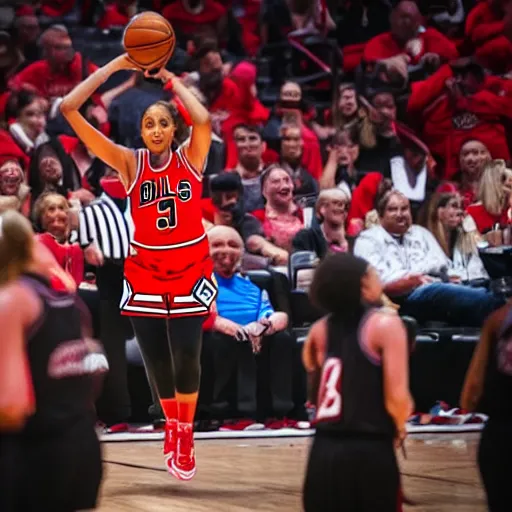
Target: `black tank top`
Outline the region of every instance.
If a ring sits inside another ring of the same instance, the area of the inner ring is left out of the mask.
[[[43,307],[42,314],[30,331],[26,333],[27,353],[32,377],[36,403],[36,412],[27,422],[21,435],[53,435],[73,427],[81,422],[94,423],[93,394],[92,374],[98,366],[94,348],[82,337],[81,315],[76,296],[52,290],[48,282],[36,275],[26,274],[21,277],[21,282],[40,297]]]
[[[481,401],[478,410],[488,415],[492,420],[512,422],[512,308],[509,310],[497,335],[497,339],[490,348],[489,358],[484,383],[484,387]]]
[[[393,438],[395,434],[394,422],[387,412],[384,403],[383,372],[378,356],[370,354],[369,350],[365,349],[361,335],[361,329],[368,318],[376,309],[363,310],[352,322],[344,321],[331,314],[327,321],[327,349],[326,358],[322,371],[315,423],[316,423],[317,433],[344,436],[363,436]]]

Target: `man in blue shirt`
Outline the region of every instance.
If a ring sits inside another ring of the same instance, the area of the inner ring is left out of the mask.
[[[293,408],[292,385],[295,344],[292,337],[286,332],[289,317],[283,312],[276,312],[271,304],[267,293],[238,272],[243,250],[243,241],[237,231],[227,226],[216,226],[208,232],[211,254],[214,265],[214,273],[218,286],[218,294],[216,302],[216,315],[210,332],[205,337],[205,346],[207,351],[211,351],[213,359],[214,377],[212,408],[219,414],[226,415],[231,408],[232,417],[242,417],[254,419],[257,414],[257,378],[263,367],[269,365],[267,383],[270,387],[271,401],[270,411],[258,411],[260,415],[283,417]],[[236,375],[236,386],[230,386],[233,375]],[[236,388],[236,397],[230,397],[229,392]]]

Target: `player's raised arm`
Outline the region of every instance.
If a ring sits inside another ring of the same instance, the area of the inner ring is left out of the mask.
[[[171,81],[172,85],[172,89],[181,101],[191,117],[192,125],[191,140],[186,150],[186,156],[197,172],[202,173],[211,144],[211,121],[209,112],[188,89],[179,78],[165,69],[161,69],[157,74],[151,75],[146,71],[145,77],[158,78],[165,84]]]
[[[136,170],[136,158],[134,153],[130,150],[113,142],[92,126],[82,115],[79,110],[90,96],[114,73],[121,70],[139,70],[135,64],[125,54],[116,58],[104,66],[98,69],[66,95],[60,106],[60,110],[71,126],[80,140],[84,143],[87,148],[110,167],[118,171],[125,187],[129,187],[135,178]]]

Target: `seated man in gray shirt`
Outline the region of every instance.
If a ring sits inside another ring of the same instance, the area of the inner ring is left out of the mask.
[[[488,315],[503,304],[502,300],[483,288],[474,288],[455,283],[444,282],[449,261],[434,237],[429,231],[419,225],[413,225],[409,201],[404,195],[395,190],[391,190],[382,197],[377,206],[380,224],[362,232],[355,243],[354,254],[367,260],[378,272],[385,286],[384,291],[392,300],[401,305],[400,314],[411,316],[421,323],[428,321],[443,321],[453,325],[480,327]]]

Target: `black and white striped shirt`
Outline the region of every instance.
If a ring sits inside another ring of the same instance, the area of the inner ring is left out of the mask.
[[[100,198],[82,209],[79,213],[79,222],[78,239],[81,246],[86,246],[93,242],[97,244],[105,259],[116,261],[124,260],[128,256],[130,248],[130,243],[133,232],[128,206],[125,212],[121,211],[117,204],[105,193]]]

